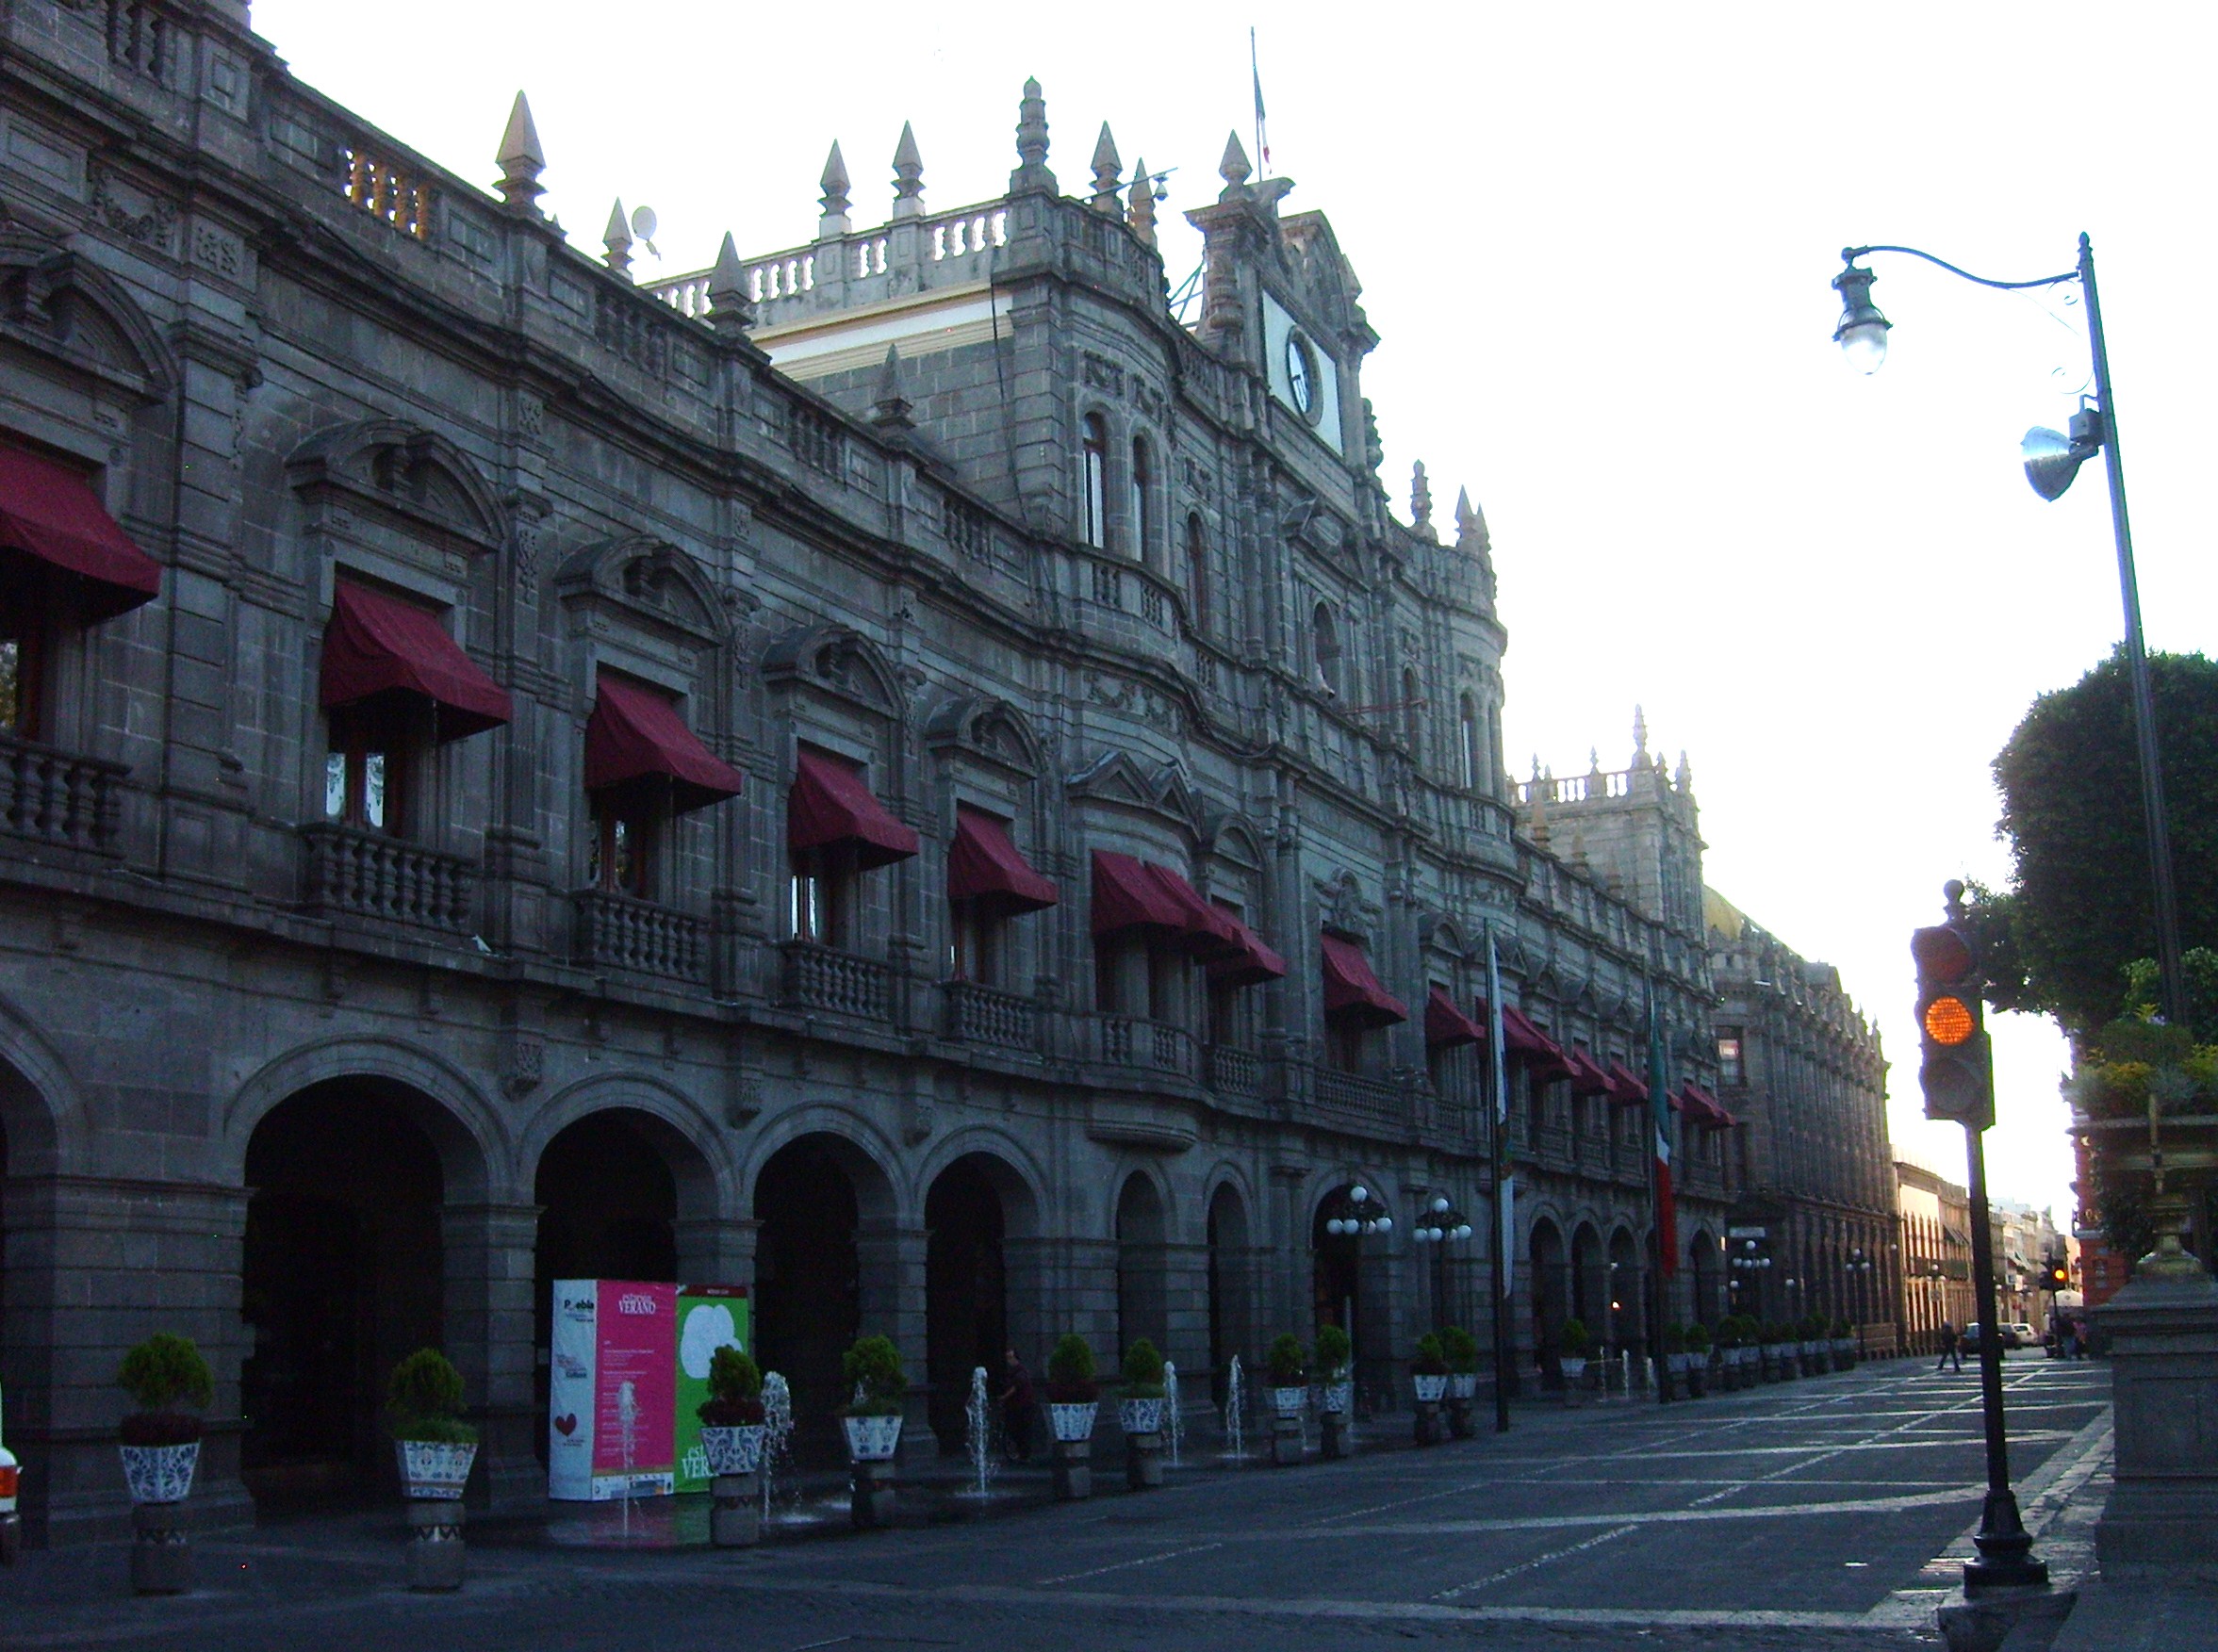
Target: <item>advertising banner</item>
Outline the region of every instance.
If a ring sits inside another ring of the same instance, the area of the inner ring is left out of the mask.
[[[709,1398],[707,1382],[713,1354],[721,1347],[730,1346],[753,1352],[747,1286],[681,1285],[677,1296],[678,1332],[676,1368],[676,1491],[706,1491],[709,1480],[706,1459],[700,1448],[698,1408]]]
[[[746,1287],[607,1280],[564,1280],[553,1282],[549,1394],[549,1496],[563,1500],[600,1500],[706,1489],[706,1464],[699,1447],[698,1407],[707,1397],[706,1380],[714,1351],[723,1345],[750,1349],[749,1303]]]

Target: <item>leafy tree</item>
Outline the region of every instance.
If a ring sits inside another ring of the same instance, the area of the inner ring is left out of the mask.
[[[1989,999],[1999,1008],[2052,1013],[2074,1036],[2090,1036],[2140,996],[2153,998],[2153,966],[2134,967],[2156,955],[2155,927],[2128,666],[2122,647],[2073,686],[2039,696],[1993,764],[2004,805],[1997,830],[2013,851],[2014,887],[2005,892],[1976,889],[1973,908],[1991,977]],[[2218,663],[2201,655],[2152,654],[2149,659],[2181,931],[2193,940],[2218,935]],[[2218,957],[2197,957],[2188,972],[2199,1040],[2218,1039]]]

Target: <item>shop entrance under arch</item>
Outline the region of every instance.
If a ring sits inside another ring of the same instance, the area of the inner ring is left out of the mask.
[[[984,1367],[991,1388],[998,1388],[1009,1339],[1004,1244],[1008,1219],[984,1154],[969,1154],[953,1162],[934,1179],[927,1195],[927,1337],[930,1422],[943,1454],[960,1454],[965,1447],[966,1407],[974,1369]]]
[[[756,1270],[758,1357],[764,1370],[782,1373],[792,1393],[796,1449],[805,1461],[820,1464],[845,1460],[834,1411],[845,1399],[842,1355],[862,1330],[861,1260],[857,1239],[861,1213],[856,1190],[834,1138],[811,1135],[783,1147],[765,1163],[756,1182],[752,1207],[758,1222]]]
[[[435,1104],[397,1084],[366,1078],[321,1082],[285,1100],[259,1121],[249,1141],[245,1168],[248,1201],[242,1255],[241,1311],[249,1344],[241,1369],[241,1473],[260,1510],[325,1506],[379,1497],[396,1473],[381,1414],[387,1374],[406,1353],[443,1342],[443,1252],[440,1218],[446,1185],[439,1153],[418,1117]]]

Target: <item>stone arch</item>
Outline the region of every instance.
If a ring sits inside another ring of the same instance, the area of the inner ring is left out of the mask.
[[[139,381],[134,387],[148,401],[165,401],[180,379],[174,353],[125,286],[87,258],[31,234],[0,233],[0,309],[21,329],[15,336],[40,345],[74,363]]]
[[[1220,1166],[1205,1179],[1204,1236],[1206,1249],[1207,1343],[1213,1402],[1223,1405],[1227,1390],[1225,1372],[1234,1354],[1253,1360],[1261,1352],[1257,1335],[1257,1259],[1253,1200],[1245,1180],[1232,1166]]]
[[[8,1145],[8,1174],[18,1177],[90,1171],[84,1101],[68,1065],[33,1021],[5,997],[0,995],[0,1127]]]
[[[1010,1236],[1030,1238],[1044,1233],[1046,1180],[1031,1153],[1008,1134],[991,1125],[976,1124],[961,1128],[938,1142],[917,1168],[911,1191],[912,1206],[921,1211],[930,1186],[957,1160],[972,1156],[986,1162],[983,1167],[1009,1217]]]
[[[863,1219],[885,1221],[907,1219],[916,1207],[902,1197],[908,1179],[900,1174],[901,1154],[888,1135],[874,1121],[844,1104],[821,1101],[785,1109],[757,1131],[738,1169],[737,1186],[747,1189],[750,1202],[764,1168],[780,1151],[806,1137],[823,1137],[823,1144],[855,1186],[855,1193]]]
[[[463,1071],[437,1056],[399,1040],[374,1037],[339,1037],[302,1046],[271,1060],[238,1087],[222,1114],[210,1151],[209,1179],[229,1184],[243,1183],[249,1141],[265,1117],[288,1098],[315,1086],[340,1078],[388,1081],[411,1120],[427,1133],[439,1153],[450,1202],[487,1202],[504,1198],[514,1187],[509,1134],[497,1107]]]
[[[372,417],[332,425],[305,439],[287,458],[287,471],[293,486],[304,493],[327,487],[366,499],[464,538],[483,549],[498,548],[504,537],[506,517],[496,493],[472,459],[446,435],[399,418]]]
[[[1602,1234],[1591,1217],[1581,1217],[1570,1231],[1569,1316],[1580,1319],[1598,1343],[1606,1333],[1606,1257]]]
[[[543,1156],[559,1135],[594,1115],[613,1111],[624,1113],[668,1164],[678,1196],[680,1219],[698,1220],[724,1216],[737,1208],[738,1173],[729,1155],[728,1136],[690,1095],[649,1074],[608,1074],[584,1079],[552,1095],[535,1111],[518,1147],[514,1184],[520,1188],[534,1186]]]
[[[906,700],[896,673],[877,643],[851,627],[827,622],[793,626],[772,640],[764,656],[762,673],[771,684],[803,686],[850,703],[895,723],[903,721]]]
[[[1647,1284],[1650,1253],[1635,1237],[1630,1226],[1620,1220],[1611,1228],[1607,1250],[1609,1318],[1608,1340],[1614,1348],[1641,1348],[1648,1342]]]
[[[1530,1219],[1526,1233],[1525,1248],[1529,1283],[1529,1301],[1535,1351],[1545,1365],[1559,1352],[1558,1334],[1569,1309],[1569,1254],[1561,1217],[1545,1209]]]
[[[1139,1339],[1145,1337],[1160,1349],[1169,1344],[1168,1255],[1171,1206],[1158,1178],[1144,1166],[1126,1169],[1119,1178],[1112,1220],[1116,1253],[1116,1358]]]
[[[594,595],[633,613],[649,616],[711,644],[720,643],[729,630],[726,607],[716,587],[697,559],[682,548],[650,535],[633,534],[600,540],[581,548],[566,559],[556,576],[556,591],[566,596]]]
[[[936,749],[955,748],[1027,778],[1038,776],[1046,765],[1040,742],[1024,712],[1005,699],[992,696],[956,695],[943,702],[925,723],[923,731],[926,746]]]
[[[1722,1312],[1720,1277],[1722,1270],[1721,1251],[1716,1238],[1705,1224],[1696,1228],[1686,1243],[1686,1260],[1690,1284],[1693,1319],[1714,1328]]]

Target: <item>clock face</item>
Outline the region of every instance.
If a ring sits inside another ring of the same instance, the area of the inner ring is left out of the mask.
[[[1286,349],[1286,366],[1290,397],[1296,410],[1314,423],[1316,417],[1317,378],[1315,359],[1309,343],[1300,332],[1292,332],[1288,335]]]

